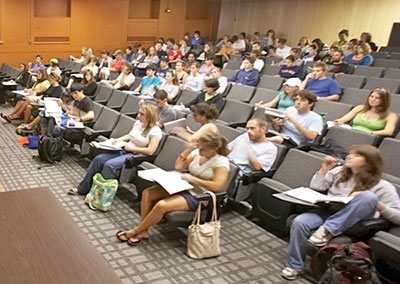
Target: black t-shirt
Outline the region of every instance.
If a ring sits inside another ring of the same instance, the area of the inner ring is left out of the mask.
[[[349,70],[349,65],[346,63],[343,62],[339,64],[334,64],[328,71],[328,72],[337,73],[345,73],[347,74]]]
[[[60,85],[56,87],[51,86],[44,92],[38,94],[41,95],[42,95],[44,99],[46,97],[60,98],[62,91],[63,93],[63,89]]]
[[[85,86],[84,87],[83,91],[86,96],[94,96],[95,93],[97,89],[97,83],[93,81],[89,84]]]
[[[74,101],[74,106],[78,109],[86,113],[90,111],[93,111],[93,104],[92,100],[88,97],[85,96],[81,101]]]

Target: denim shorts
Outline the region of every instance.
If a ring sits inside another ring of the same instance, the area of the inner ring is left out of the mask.
[[[188,205],[189,209],[189,211],[193,211],[197,210],[199,204],[199,200],[188,191],[186,190],[187,191],[178,192],[177,194],[182,196],[186,201]]]

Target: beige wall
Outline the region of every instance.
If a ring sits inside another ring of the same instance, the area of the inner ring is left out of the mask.
[[[274,29],[278,37],[286,37],[290,46],[296,45],[301,36],[306,35],[311,39],[319,37],[328,45],[337,39],[337,33],[343,28],[349,29],[351,38],[358,38],[363,31],[371,32],[373,41],[379,46],[387,45],[393,22],[400,22],[400,0],[394,0],[223,0],[222,3],[218,34],[219,38],[224,34],[232,35],[244,31],[251,34],[257,31],[265,34],[268,29]]]

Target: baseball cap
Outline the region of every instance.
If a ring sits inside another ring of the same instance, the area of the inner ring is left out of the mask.
[[[287,85],[291,87],[298,86],[296,87],[300,87],[301,83],[302,83],[300,79],[298,78],[291,78],[287,80],[283,85]]]

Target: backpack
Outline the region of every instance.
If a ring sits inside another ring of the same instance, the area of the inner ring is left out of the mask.
[[[337,143],[334,139],[330,138],[328,138],[319,145],[306,145],[297,147],[297,149],[308,152],[309,151],[315,151],[334,156],[343,159],[345,159],[347,154],[345,149],[341,146],[337,144]]]
[[[60,137],[56,137],[48,135],[46,136],[41,136],[39,140],[38,149],[39,156],[41,161],[44,162],[48,162],[52,164],[54,164],[61,161],[63,154],[63,149],[62,138]]]
[[[381,283],[377,275],[375,268],[371,259],[371,248],[363,242],[346,244],[331,243],[319,250],[316,255],[313,262],[320,262],[318,266],[316,266],[320,271],[312,271],[318,275],[322,275],[319,281],[320,284],[379,284]],[[322,259],[328,260],[325,272],[321,271],[321,270],[324,266]]]

